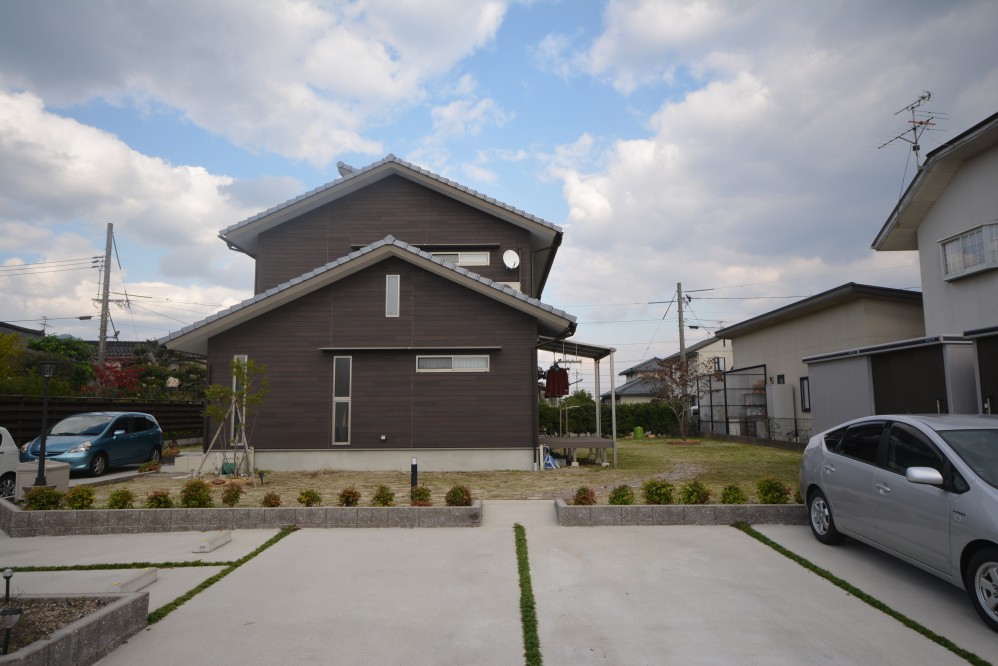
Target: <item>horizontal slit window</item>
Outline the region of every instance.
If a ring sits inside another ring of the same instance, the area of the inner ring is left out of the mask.
[[[489,355],[462,355],[458,356],[417,356],[417,372],[489,372]]]

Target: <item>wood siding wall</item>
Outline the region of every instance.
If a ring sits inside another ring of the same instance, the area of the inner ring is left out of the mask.
[[[393,175],[260,235],[256,266],[255,292],[259,293],[348,254],[357,248],[383,239],[388,235],[421,248],[444,245],[462,245],[468,249],[489,248],[491,265],[467,268],[495,281],[520,282],[523,293],[531,293],[532,263],[528,232],[399,176]],[[517,251],[520,257],[520,267],[514,270],[505,269],[502,259],[503,252],[510,249]]]
[[[536,442],[536,321],[529,316],[403,261],[391,258],[211,339],[208,356],[211,383],[230,383],[229,363],[234,354],[244,354],[266,366],[271,389],[252,424],[251,443],[261,449],[329,449],[332,445],[332,372],[334,355],[353,357],[351,435],[350,448],[486,448],[533,447]],[[491,366],[488,373],[416,373],[416,354],[450,353],[406,350],[364,351],[373,347],[440,347],[454,349],[453,354],[489,353]],[[385,317],[385,277],[388,273],[400,275],[400,317]],[[482,352],[457,349],[477,346]],[[501,350],[484,350],[499,345]]]

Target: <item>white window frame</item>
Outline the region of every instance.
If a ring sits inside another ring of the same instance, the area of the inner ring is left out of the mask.
[[[442,251],[440,252],[432,252],[431,256],[439,258],[459,266],[489,266],[491,253],[487,251],[446,252]],[[456,256],[457,260],[452,261],[444,256],[449,257]]]
[[[986,270],[998,268],[998,224],[991,223],[978,226],[939,241],[941,263],[944,280],[950,280],[974,274]]]
[[[400,280],[400,276],[396,274],[388,274],[386,277],[386,285],[385,296],[386,300],[385,309],[385,316],[391,318],[396,318],[400,316],[400,293],[401,289]]]
[[[445,373],[490,372],[490,357],[487,355],[417,355],[416,360],[416,369],[417,373]],[[450,359],[451,363],[450,367],[440,368],[420,368],[420,361],[424,359],[432,359]],[[453,359],[484,359],[485,363],[484,367],[454,367]]]
[[[333,356],[333,379],[332,386],[333,408],[331,417],[332,421],[332,444],[335,446],[344,446],[350,444],[352,431],[352,356]],[[348,371],[348,395],[344,396],[336,396],[336,381],[337,361],[341,359],[347,359],[349,368]],[[338,404],[346,404],[347,422],[347,437],[345,441],[337,440],[336,425],[336,412]]]

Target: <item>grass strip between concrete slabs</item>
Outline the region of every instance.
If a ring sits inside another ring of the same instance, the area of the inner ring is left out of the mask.
[[[523,631],[525,666],[541,666],[543,662],[540,649],[535,602],[532,588],[525,528],[517,522],[514,526],[520,589],[520,602],[521,620]]]
[[[234,571],[239,567],[274,545],[293,532],[298,530],[298,526],[288,526],[281,529],[279,533],[250,553],[243,557],[233,561],[220,572],[209,578],[191,590],[149,614],[147,620],[149,625],[154,624],[198,594]]]
[[[911,629],[976,666],[992,666],[991,663],[973,653],[958,646],[948,639],[934,632],[927,627],[895,610],[884,603],[859,589],[850,583],[780,545],[756,530],[746,523],[738,521],[733,526],[840,588],[855,597],[895,619]]]

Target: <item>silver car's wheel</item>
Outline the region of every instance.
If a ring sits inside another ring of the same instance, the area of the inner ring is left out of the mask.
[[[13,473],[9,473],[0,477],[0,497],[9,497],[14,495],[15,491],[15,481],[16,477]]]
[[[810,526],[816,539],[825,544],[830,545],[841,543],[843,537],[836,528],[831,508],[826,498],[821,490],[815,489],[809,497]]]
[[[972,603],[978,613],[987,625],[993,630],[998,631],[998,549],[988,548],[979,552],[971,559],[967,571],[966,587]]]

